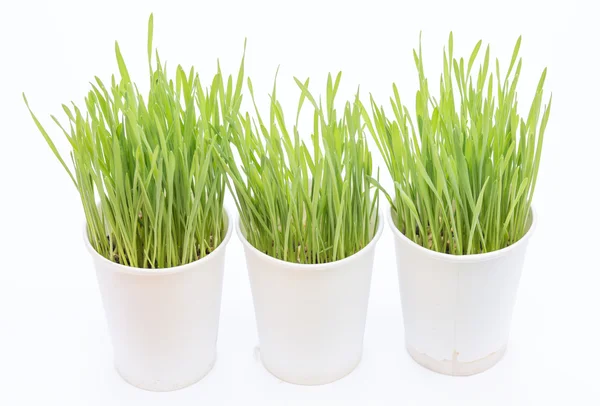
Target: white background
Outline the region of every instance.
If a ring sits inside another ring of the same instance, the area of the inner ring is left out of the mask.
[[[124,1],[58,1],[13,1],[0,4],[0,254],[0,404],[121,405],[301,405],[454,405],[531,405],[554,399],[567,404],[600,404],[600,317],[599,269],[597,256],[600,228],[598,205],[600,135],[598,131],[599,59],[597,10],[579,1],[476,1],[346,2],[323,1],[216,1],[208,2],[148,1],[143,6]],[[228,73],[237,69],[244,38],[248,37],[247,72],[252,77],[259,102],[264,108],[276,68],[280,64],[279,95],[292,116],[298,94],[291,77],[310,78],[314,92],[322,90],[327,71],[343,70],[341,97],[350,97],[360,82],[362,95],[371,92],[384,104],[394,80],[412,109],[417,80],[411,52],[422,29],[427,75],[435,82],[441,70],[441,52],[450,30],[454,31],[456,52],[467,56],[478,38],[492,44],[492,54],[507,63],[517,36],[523,34],[521,53],[524,58],[519,95],[522,108],[529,104],[541,69],[549,67],[546,89],[555,95],[535,201],[539,219],[537,231],[531,240],[514,315],[511,339],[506,357],[492,370],[466,379],[437,375],[415,364],[404,350],[402,321],[391,233],[386,229],[378,245],[367,324],[363,360],[351,376],[322,387],[303,387],[282,383],[264,370],[254,352],[258,344],[250,292],[241,245],[235,235],[228,246],[217,360],[214,370],[201,383],[174,393],[150,393],[132,387],[120,379],[112,367],[111,349],[93,267],[81,239],[83,217],[76,191],[29,118],[20,95],[25,90],[33,108],[51,130],[62,152],[67,153],[66,142],[51,124],[50,114],[61,115],[60,104],[74,100],[80,104],[94,74],[104,79],[117,72],[113,40],[118,39],[134,79],[146,84],[146,25],[149,12],[155,12],[155,44],[171,67],[196,65],[203,77],[214,74],[217,56]]]

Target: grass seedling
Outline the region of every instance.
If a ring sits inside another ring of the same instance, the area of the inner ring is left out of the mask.
[[[113,76],[109,87],[96,77],[86,98],[84,108],[62,105],[69,122],[66,127],[52,117],[70,143],[72,170],[62,158],[50,137],[30,109],[32,117],[51,149],[71,178],[80,195],[86,219],[89,240],[98,253],[112,261],[133,267],[152,268],[167,268],[189,263],[207,255],[221,243],[225,232],[223,205],[226,180],[214,146],[223,138],[218,135],[229,130],[223,116],[235,116],[240,104],[243,79],[243,58],[235,90],[230,76],[226,90],[220,68],[209,87],[204,90],[193,68],[188,72],[178,65],[174,81],[168,78],[166,64],[162,65],[157,51],[155,66],[152,61],[153,18],[151,14],[148,25],[148,63],[150,75],[150,90],[146,101],[130,77],[117,43],[115,47],[120,79]]]
[[[483,253],[501,249],[519,240],[528,230],[532,199],[538,174],[544,134],[550,113],[551,99],[542,111],[541,107],[546,70],[541,75],[533,101],[526,117],[521,117],[517,111],[517,85],[522,65],[519,53],[521,38],[516,42],[507,73],[501,76],[499,60],[495,61],[495,72],[490,65],[490,48],[486,49],[482,64],[474,69],[481,45],[479,41],[467,60],[454,58],[452,33],[447,47],[444,51],[439,99],[434,98],[429,92],[429,83],[424,74],[421,45],[413,52],[419,80],[419,89],[416,95],[416,121],[412,120],[408,110],[402,103],[395,84],[391,99],[392,119],[371,99],[371,116],[363,108],[363,114],[367,127],[373,136],[394,181],[394,197],[386,195],[394,210],[398,229],[414,242],[435,251],[457,255]]]
[[[341,77],[341,72],[333,81],[330,74],[328,78],[325,104],[315,99],[309,90],[309,79],[304,82],[295,79],[301,91],[295,124],[290,128],[285,121],[281,105],[278,101],[275,83],[271,96],[269,120],[264,122],[254,101],[252,83],[248,78],[248,87],[255,106],[257,122],[251,119],[249,114],[238,116],[230,133],[230,144],[224,143],[220,154],[231,181],[230,185],[247,239],[254,247],[272,257],[290,262],[306,264],[321,264],[346,258],[366,246],[374,236],[378,220],[378,193],[370,181],[372,174],[372,158],[366,143],[358,100],[346,103],[342,112],[339,116],[334,103]],[[297,122],[306,100],[313,110],[313,125],[310,146],[302,141]]]

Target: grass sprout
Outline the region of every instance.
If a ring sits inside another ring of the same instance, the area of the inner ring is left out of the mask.
[[[37,127],[77,188],[86,218],[89,241],[98,253],[110,260],[128,266],[146,268],[167,268],[189,263],[207,255],[223,241],[225,231],[223,202],[227,180],[213,146],[222,141],[221,133],[229,130],[225,116],[235,116],[241,102],[241,85],[243,81],[243,58],[238,77],[238,85],[234,89],[231,76],[226,85],[220,69],[205,90],[193,68],[186,72],[181,66],[177,67],[174,79],[168,79],[166,63],[162,65],[157,51],[153,62],[153,18],[151,14],[148,24],[148,64],[150,76],[150,90],[146,100],[131,79],[117,42],[115,48],[120,80],[112,76],[110,87],[96,77],[81,109],[74,104],[63,107],[69,123],[64,127],[56,118],[52,117],[70,143],[72,170],[61,156],[51,138],[31,110],[24,95],[25,102]]]
[[[422,48],[413,51],[419,79],[419,89],[416,95],[416,120],[412,119],[407,108],[402,104],[398,90],[394,83],[391,104],[393,114],[390,118],[371,96],[371,115],[363,108],[363,115],[367,127],[373,136],[394,181],[394,198],[385,193],[395,212],[398,229],[414,242],[434,251],[458,255],[483,253],[501,249],[519,240],[528,230],[533,196],[539,169],[544,135],[550,112],[551,101],[542,109],[543,88],[546,76],[546,68],[542,73],[527,116],[520,116],[517,110],[517,87],[522,65],[519,53],[521,38],[517,40],[507,72],[501,75],[499,60],[492,66],[489,45],[480,64],[476,65],[482,42],[478,42],[467,60],[453,56],[453,38],[451,33],[443,57],[443,71],[439,83],[439,100],[430,95],[429,83],[424,74]]]
[[[231,181],[230,185],[247,239],[254,247],[272,257],[293,263],[312,264],[328,263],[348,257],[364,247],[372,240],[378,221],[378,192],[370,182],[372,175],[372,158],[365,139],[358,96],[354,102],[347,102],[339,115],[334,105],[342,73],[334,79],[328,75],[325,101],[316,100],[309,90],[309,81],[295,80],[301,92],[294,126],[290,127],[285,121],[282,108],[277,98],[276,80],[272,91],[268,121],[261,116],[254,100],[252,82],[248,78],[248,86],[256,112],[256,121],[248,113],[238,116],[229,135],[231,142],[220,145],[223,162]],[[301,138],[297,120],[306,101],[313,108],[312,142],[307,145]]]

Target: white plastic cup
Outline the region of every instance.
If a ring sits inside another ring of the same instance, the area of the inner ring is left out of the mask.
[[[276,259],[258,250],[249,243],[242,232],[240,222],[236,222],[236,231],[244,246],[255,310],[260,346],[260,357],[265,368],[276,377],[289,383],[307,385],[318,385],[333,382],[347,375],[355,369],[361,358],[375,248],[383,228],[383,219],[380,214],[378,227],[373,238],[366,247],[353,255],[341,260],[323,264],[297,264]]]
[[[531,223],[527,232],[519,241],[501,250],[475,255],[452,255],[433,251],[416,244],[399,231],[390,209],[387,213],[388,222],[394,234],[399,281],[405,332],[405,341],[408,352],[417,363],[431,370],[447,375],[464,376],[480,373],[494,366],[503,357],[508,342],[513,309],[528,241],[535,228],[535,212],[531,212]]]
[[[229,211],[225,209],[227,225],[226,237],[213,252],[199,260],[182,266],[160,269],[147,269],[124,266],[113,262],[100,255],[90,244],[84,229],[84,239],[94,263],[114,352],[114,363],[117,371],[124,380],[138,388],[154,391],[171,391],[186,387],[200,380],[211,370],[216,358],[216,348],[226,247],[232,233],[232,218]]]

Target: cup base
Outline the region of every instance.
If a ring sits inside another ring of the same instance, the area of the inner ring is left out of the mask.
[[[305,386],[316,386],[328,384],[339,380],[349,375],[357,368],[360,363],[362,356],[355,362],[347,368],[338,373],[319,376],[308,377],[290,373],[292,371],[276,371],[272,368],[270,368],[261,355],[261,362],[267,371],[276,378],[287,383]]]
[[[411,346],[407,344],[406,348],[409,354],[415,362],[428,369],[441,374],[453,376],[468,376],[477,374],[486,371],[498,363],[504,355],[506,350],[506,345],[499,350],[477,360],[468,362],[462,362],[458,361],[456,356],[451,360],[437,360],[424,353],[421,353]]]
[[[191,379],[174,382],[164,382],[159,380],[137,379],[124,374],[116,364],[115,368],[118,374],[124,381],[133,386],[140,389],[153,392],[167,392],[174,391],[188,387],[197,383],[209,374],[215,365],[216,357],[208,366],[208,367],[199,374]]]

